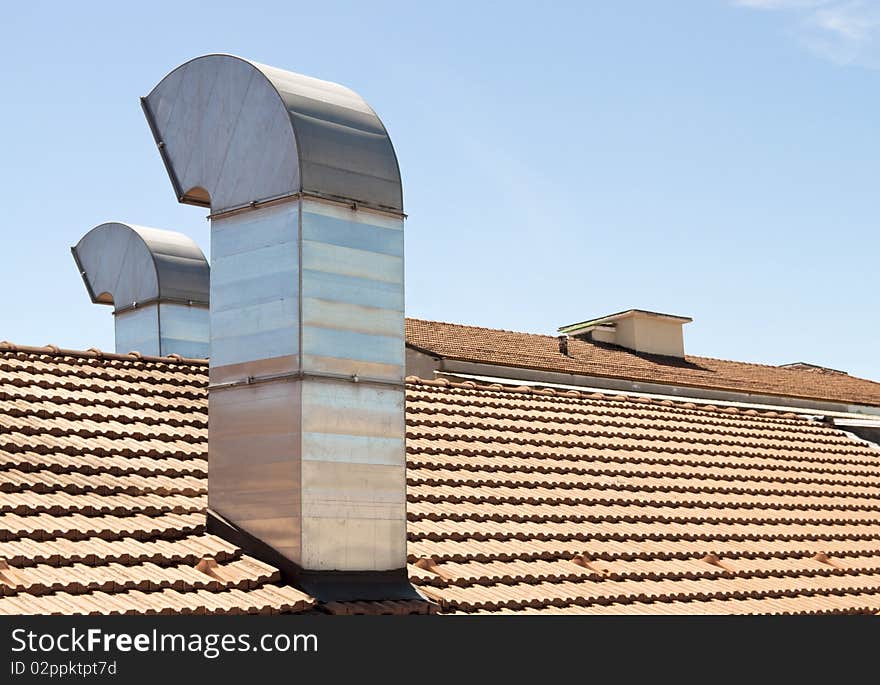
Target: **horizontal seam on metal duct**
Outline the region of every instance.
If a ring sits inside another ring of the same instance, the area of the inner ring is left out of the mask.
[[[197,308],[205,309],[209,309],[209,302],[205,301],[193,300],[182,298],[161,297],[157,298],[152,298],[148,300],[133,302],[132,304],[116,309],[111,313],[115,316],[133,310],[156,304],[175,304]]]
[[[280,381],[290,381],[310,379],[346,380],[353,383],[400,387],[405,386],[405,380],[395,380],[364,376],[312,371],[297,371],[289,373],[247,377],[241,380],[208,385],[208,390],[217,390]]]
[[[250,210],[301,199],[309,199],[318,200],[355,210],[364,210],[380,214],[392,216],[398,218],[407,218],[407,214],[385,207],[316,192],[301,191],[253,201],[213,212],[206,216],[207,220],[222,218]]]

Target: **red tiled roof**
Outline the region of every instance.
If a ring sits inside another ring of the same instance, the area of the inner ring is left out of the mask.
[[[280,582],[280,572],[205,531],[207,472],[207,363],[61,350],[52,347],[19,349],[3,343],[0,352],[0,614],[39,613],[271,613],[304,611],[315,605],[308,595]]]
[[[408,546],[410,579],[445,612],[706,613],[877,612],[880,606],[880,450],[833,428],[787,414],[607,395],[409,379],[407,386]],[[280,581],[277,571],[204,530],[207,416],[206,363],[7,347],[0,358],[0,613],[286,612],[311,609],[314,600]],[[425,609],[391,603],[330,603],[319,608],[330,613],[403,613]]]
[[[411,381],[407,396],[408,504],[410,575],[423,592],[450,612],[654,613],[744,613],[877,612],[880,599],[880,450],[835,429],[788,414],[579,393],[440,381]]]
[[[570,338],[568,342],[568,355],[561,354],[557,337],[407,318],[406,323],[406,339],[409,344],[438,356],[456,360],[654,383],[869,405],[880,406],[880,383],[821,368],[786,368],[692,356],[681,359],[638,353],[613,345]]]

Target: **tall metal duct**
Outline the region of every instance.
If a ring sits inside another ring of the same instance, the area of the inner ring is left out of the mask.
[[[204,255],[196,243],[182,233],[128,224],[111,222],[99,225],[89,231],[71,250],[92,302],[114,306],[116,352],[138,351],[143,354],[163,356],[173,354],[195,358],[208,357],[210,344],[208,307],[210,268]]]
[[[212,252],[209,471],[209,529],[232,538],[276,564],[319,598],[376,599],[415,597],[405,572],[404,316],[402,188],[395,153],[383,124],[359,95],[341,86],[227,55],[205,55],[184,64],[165,77],[141,103],[180,202],[210,206]]]

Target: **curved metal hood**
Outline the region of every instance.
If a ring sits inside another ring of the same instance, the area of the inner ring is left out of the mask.
[[[338,199],[402,214],[403,209],[401,181],[396,156],[385,127],[367,103],[354,92],[343,86],[228,55],[215,54],[195,58],[172,71],[141,101],[179,201],[209,207],[217,213],[281,197],[302,194]]]
[[[71,250],[92,301],[98,304],[112,304],[117,312],[153,302],[174,302],[208,307],[209,300],[210,267],[202,251],[194,241],[182,233],[116,222],[109,222],[97,226],[84,235]]]

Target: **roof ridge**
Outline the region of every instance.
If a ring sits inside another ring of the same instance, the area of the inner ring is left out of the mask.
[[[471,324],[460,323],[429,319],[424,319],[406,316],[406,321],[419,322],[429,324],[438,324],[457,327],[491,331],[495,332],[510,333],[518,335],[525,335],[552,338],[557,337],[548,334],[488,327]]]
[[[42,346],[33,346],[19,345],[3,340],[0,344],[0,352],[19,353],[68,357],[103,359],[125,361],[141,361],[155,363],[177,364],[192,366],[208,366],[208,359],[187,358],[177,354],[172,354],[165,356],[144,355],[136,351],[126,353],[106,352],[94,347],[84,350],[61,348],[53,344]]]
[[[619,401],[644,405],[651,405],[728,414],[733,414],[752,417],[758,416],[768,418],[795,419],[805,419],[802,415],[792,412],[783,412],[750,407],[744,408],[728,405],[722,402],[707,404],[696,403],[684,400],[659,399],[645,396],[603,393],[596,391],[580,391],[573,389],[558,389],[536,385],[511,385],[499,383],[479,382],[473,380],[461,381],[452,381],[446,378],[426,379],[416,376],[407,376],[404,381],[409,385],[422,385],[432,387],[445,387],[467,389],[480,389],[532,395],[551,396],[608,401]]]

